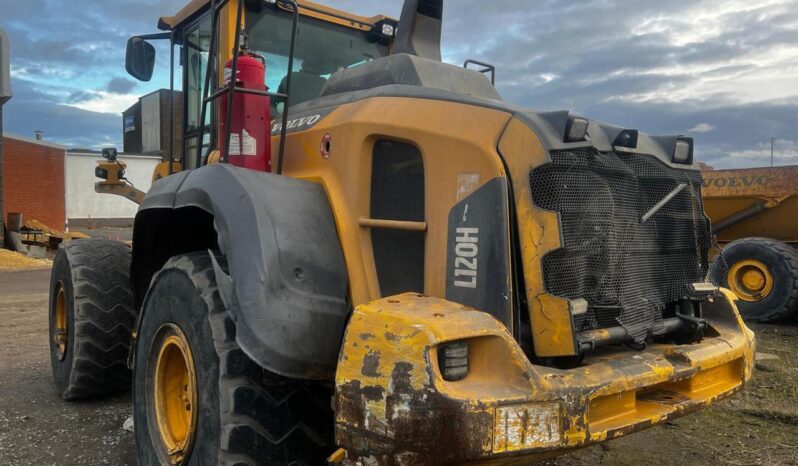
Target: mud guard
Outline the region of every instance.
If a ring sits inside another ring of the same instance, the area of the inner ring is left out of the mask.
[[[132,273],[138,304],[142,300],[152,276],[166,256],[184,253],[192,242],[195,250],[218,248],[228,261],[229,273],[214,263],[220,292],[236,326],[236,340],[246,354],[266,369],[285,376],[309,380],[332,379],[349,309],[347,298],[347,273],[331,209],[323,187],[315,183],[220,164],[208,166],[164,178],[155,184],[142,203],[135,220]],[[186,237],[164,241],[164,237],[180,234],[168,229],[177,222]],[[202,242],[192,238],[213,238]]]

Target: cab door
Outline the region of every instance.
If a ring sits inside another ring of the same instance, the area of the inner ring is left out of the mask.
[[[206,129],[200,143],[201,126],[200,122],[212,31],[210,14],[206,13],[199,19],[185,29],[181,61],[183,65],[183,87],[184,91],[183,102],[183,127],[184,141],[183,164],[185,169],[197,168],[205,163],[210,149],[211,130],[216,126],[212,123],[215,119],[214,104],[209,105],[206,110],[204,125]],[[202,146],[198,154],[198,145]],[[211,87],[214,80],[210,79]]]

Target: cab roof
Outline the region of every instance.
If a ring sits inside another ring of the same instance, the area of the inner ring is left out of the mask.
[[[391,19],[386,16],[380,15],[369,17],[357,15],[313,2],[304,0],[298,0],[297,3],[300,9],[300,14],[315,17],[346,26],[358,29],[368,29],[380,21],[386,19]],[[177,28],[185,22],[209,6],[211,0],[192,0],[174,15],[170,16],[161,17],[158,22],[158,28],[161,30],[169,31]]]

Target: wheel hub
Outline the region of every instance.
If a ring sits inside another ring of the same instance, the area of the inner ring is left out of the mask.
[[[59,360],[63,361],[66,355],[68,340],[68,313],[66,303],[66,297],[63,285],[59,282],[55,306],[55,331],[53,336],[57,355]]]
[[[197,393],[195,368],[191,350],[185,335],[180,328],[173,324],[166,324],[157,332],[162,335],[157,352],[157,356],[152,390],[153,394],[156,427],[163,446],[172,464],[182,464],[192,447],[195,435],[197,419]]]
[[[759,301],[765,298],[771,293],[773,286],[773,278],[768,266],[759,261],[751,259],[746,259],[733,264],[729,270],[727,280],[730,288],[739,298],[745,301],[753,302]]]

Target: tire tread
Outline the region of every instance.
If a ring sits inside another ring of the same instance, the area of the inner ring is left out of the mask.
[[[70,373],[68,386],[62,395],[65,399],[81,399],[101,396],[130,389],[131,372],[127,366],[127,359],[130,347],[132,330],[136,319],[129,273],[130,265],[130,248],[123,243],[102,239],[80,239],[68,242],[63,247],[71,272],[74,310],[74,345],[73,366]]]
[[[787,300],[780,307],[769,314],[756,318],[746,318],[754,322],[773,322],[787,319],[798,313],[798,251],[788,244],[775,239],[759,237],[750,237],[737,240],[724,247],[724,249],[734,246],[738,247],[746,245],[752,245],[773,251],[786,261],[790,275],[791,284]],[[724,284],[728,266],[723,258],[723,251],[711,262],[707,276],[716,284]]]
[[[334,446],[332,435],[333,415],[330,400],[333,391],[317,385],[312,385],[275,375],[260,367],[243,352],[235,341],[235,325],[220,296],[212,263],[207,252],[199,252],[176,257],[167,262],[163,269],[171,267],[184,270],[189,276],[207,305],[209,322],[219,360],[219,405],[222,430],[218,465],[299,464],[323,464]],[[224,258],[217,255],[217,261],[224,265]],[[281,413],[276,417],[268,414]]]

